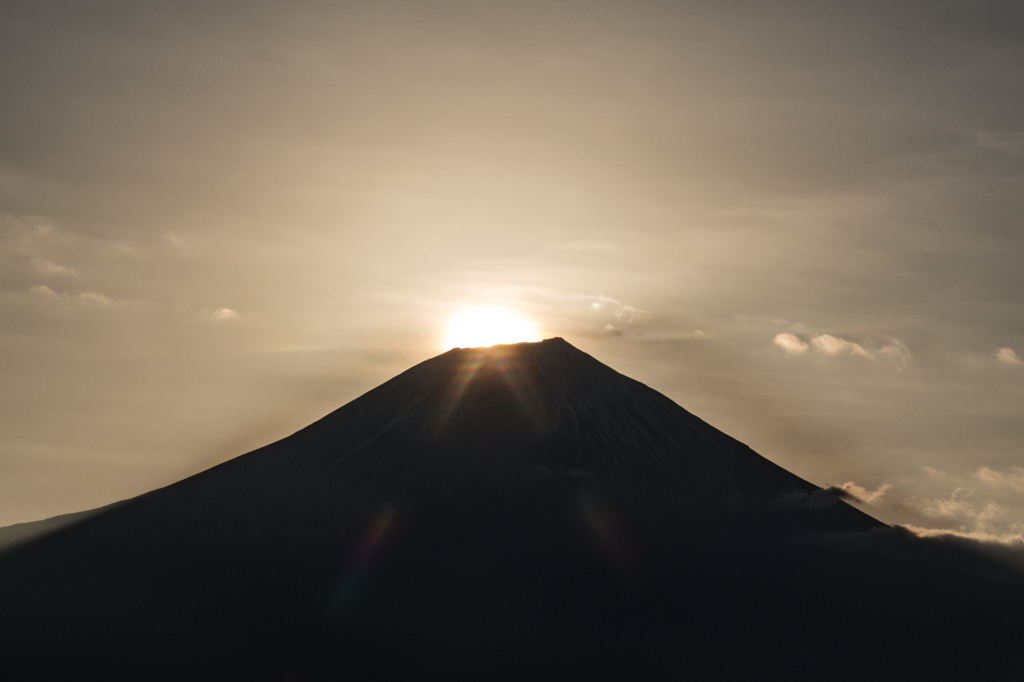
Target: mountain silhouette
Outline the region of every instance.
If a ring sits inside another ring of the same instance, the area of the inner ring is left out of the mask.
[[[115,506],[0,557],[0,669],[15,679],[257,679],[288,680],[421,678],[425,677],[654,679],[762,677],[863,679],[866,675],[905,679],[959,675],[997,679],[1013,670],[1024,629],[1024,589],[1015,555],[959,540],[923,540],[890,528],[844,502],[840,491],[822,489],[777,466],[657,393],[557,338],[541,342],[449,351],[410,369],[291,436],[174,484]]]

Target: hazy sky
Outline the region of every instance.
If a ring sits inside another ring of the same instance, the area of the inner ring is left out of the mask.
[[[852,483],[882,520],[1008,539],[1024,535],[1024,3],[1012,2],[238,2],[48,2],[4,0],[0,11],[0,525],[90,508],[152,489],[289,434],[436,352],[446,318],[465,304],[505,304],[625,374],[641,380],[766,456],[819,485]]]

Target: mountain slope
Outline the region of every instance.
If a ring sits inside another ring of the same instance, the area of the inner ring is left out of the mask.
[[[288,438],[125,504],[0,558],[0,646],[7,666],[55,680],[88,670],[116,678],[223,679],[373,679],[440,674],[471,677],[749,675],[771,666],[793,677],[810,677],[840,658],[850,676],[893,672],[998,670],[1022,629],[992,624],[1020,621],[1024,596],[1017,576],[996,563],[898,533],[761,457],[642,384],[620,375],[559,338],[539,343],[455,350],[423,362]],[[963,620],[954,635],[941,625],[951,615]]]

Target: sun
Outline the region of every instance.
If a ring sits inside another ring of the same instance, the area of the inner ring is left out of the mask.
[[[541,340],[541,333],[536,325],[510,309],[494,306],[479,306],[466,309],[455,315],[448,321],[443,338],[442,346],[445,350],[457,347],[476,347]]]

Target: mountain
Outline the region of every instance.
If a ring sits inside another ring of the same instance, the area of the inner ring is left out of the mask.
[[[541,342],[449,351],[406,371],[292,436],[117,506],[0,556],[0,668],[12,679],[63,679],[101,675],[108,679],[385,679],[433,676],[514,679],[529,677],[627,679],[696,677],[883,678],[964,675],[998,678],[1014,667],[1024,627],[1024,582],[1011,559],[963,541],[926,541],[884,525],[845,503],[835,490],[823,490],[782,469],[659,394],[556,338]]]
[[[0,527],[0,552],[49,534],[66,527],[79,523],[89,517],[98,514],[119,503],[114,503],[100,508],[65,514],[36,521],[13,524],[8,526]]]

